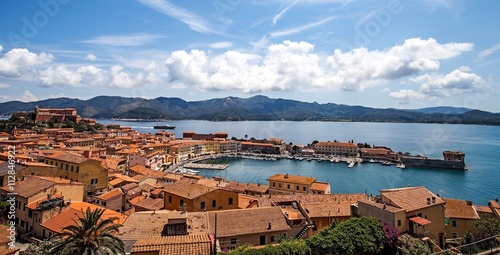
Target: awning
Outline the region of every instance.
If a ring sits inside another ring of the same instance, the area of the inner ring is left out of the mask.
[[[432,222],[424,218],[420,217],[416,216],[418,217],[413,217],[409,219],[409,220],[418,224],[422,226],[432,223]]]

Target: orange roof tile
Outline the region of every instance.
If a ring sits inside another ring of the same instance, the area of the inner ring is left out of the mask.
[[[77,155],[67,152],[61,151],[63,152],[57,152],[51,155],[46,157],[48,159],[52,159],[57,160],[74,163],[78,164],[86,161],[91,159],[81,156]]]
[[[282,174],[276,174],[267,179],[269,181],[276,181],[289,183],[300,184],[304,184],[309,185],[313,183],[316,179],[317,178],[301,176],[296,175]]]
[[[408,212],[436,205],[437,204],[443,204],[446,202],[434,194],[424,187],[420,186],[421,187],[412,187],[380,190],[382,201],[394,206],[404,209]],[[433,197],[435,198],[435,203],[431,202]],[[430,204],[428,202],[430,198]]]
[[[78,222],[78,218],[83,216],[83,213],[89,206],[92,211],[96,208],[105,209],[102,219],[107,219],[115,217],[119,219],[115,222],[122,224],[126,216],[117,212],[84,202],[79,202],[74,208],[72,203],[69,208],[68,208],[59,214],[44,222],[40,225],[45,228],[53,232],[57,233],[61,233],[64,228],[71,225],[75,225],[74,221]]]
[[[108,192],[103,194],[96,197],[97,198],[101,200],[108,200],[122,195],[122,193],[121,189],[117,188],[114,189]]]
[[[53,182],[32,176],[25,176],[23,180],[19,181],[16,181],[14,186],[13,186],[15,190],[13,191],[18,194],[17,195],[21,197],[28,198],[53,186],[54,184]],[[2,187],[2,191],[3,190],[7,192],[12,192],[7,184],[6,186]]]
[[[168,255],[172,254],[181,255],[191,255],[195,254],[200,255],[210,255],[212,248],[211,244],[212,244],[211,240],[208,235],[189,235],[185,236],[165,236],[145,237],[141,238],[133,245],[132,250],[132,255],[135,252],[158,252],[157,255]]]
[[[217,188],[209,187],[202,185],[194,183],[193,184],[184,182],[177,182],[168,185],[164,187],[165,192],[168,193],[176,195],[187,199],[193,199],[217,190]]]
[[[452,199],[446,198],[442,198],[446,202],[445,217],[449,218],[472,219],[479,219],[479,215],[478,214],[472,205],[472,202],[464,200]]]

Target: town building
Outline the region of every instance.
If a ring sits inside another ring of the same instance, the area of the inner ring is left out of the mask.
[[[85,190],[88,194],[105,189],[108,185],[108,171],[101,165],[101,161],[84,157],[82,156],[73,154],[65,151],[61,151],[46,157],[44,163],[55,166],[51,173],[45,173],[49,176],[54,176],[82,183],[85,185]]]
[[[361,151],[361,157],[365,160],[372,160],[370,159],[377,160],[384,160],[395,161],[399,160],[399,155],[391,150],[390,148],[386,147],[375,147],[373,148],[362,148]]]
[[[23,234],[34,231],[36,223],[40,222],[44,217],[44,211],[54,207],[54,205],[61,205],[67,201],[82,201],[84,194],[84,184],[75,182],[65,179],[60,179],[56,177],[30,176],[25,176],[22,180],[16,181],[13,190],[7,185],[0,190],[0,198],[4,201],[14,194],[15,198],[15,224],[19,233]]]
[[[238,209],[238,195],[236,192],[220,188],[210,187],[188,181],[179,181],[165,186],[164,189],[164,201],[165,205],[164,208],[168,210],[175,210],[192,212],[201,211],[213,211],[233,209]]]
[[[353,143],[329,142],[319,142],[314,145],[315,153],[317,154],[332,155],[350,157],[356,157],[358,153],[358,149],[357,145]]]
[[[462,200],[446,198],[442,198],[446,202],[445,219],[445,229],[447,238],[461,238],[468,232],[473,230],[472,221],[477,220],[480,218],[473,205],[471,201]]]
[[[306,194],[330,194],[330,186],[328,183],[318,182],[317,183],[316,178],[294,175],[284,174],[276,174],[267,179],[269,182],[269,192],[271,195],[276,194],[297,194],[301,193]],[[314,189],[312,188],[314,184]]]
[[[212,240],[209,235],[188,235],[186,236],[177,236],[143,237],[137,240],[134,244],[131,250],[131,255],[168,255],[172,254],[179,255],[214,255]]]
[[[380,190],[380,198],[376,201],[358,201],[357,205],[353,205],[352,211],[355,216],[372,216],[389,223],[395,227],[400,233],[407,232],[415,236],[422,238],[426,237],[435,241],[440,247],[444,247],[446,235],[444,222],[445,214],[445,201],[424,187],[410,187]]]

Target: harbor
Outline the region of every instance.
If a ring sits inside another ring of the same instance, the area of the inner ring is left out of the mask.
[[[226,164],[213,164],[195,163],[188,163],[183,166],[190,169],[199,169],[216,170],[224,170],[229,166]]]

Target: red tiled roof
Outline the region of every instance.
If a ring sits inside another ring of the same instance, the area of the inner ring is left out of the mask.
[[[422,186],[418,187],[412,187],[381,190],[382,201],[392,205],[404,209],[408,212],[440,204],[444,204],[445,202],[434,194]],[[432,202],[434,197],[434,203]]]
[[[474,207],[472,206],[472,202],[464,200],[463,200],[444,198],[443,200],[446,202],[445,217],[450,218],[471,219],[479,219],[479,216],[476,211]]]
[[[282,174],[276,174],[267,179],[269,181],[277,181],[282,182],[302,184],[306,184],[308,185],[313,183],[316,179],[317,178],[301,176],[296,175]]]
[[[181,255],[211,255],[211,247],[212,242],[208,235],[188,235],[186,236],[166,236],[148,237],[144,237],[140,239],[133,245],[131,254],[142,252],[159,252],[155,254],[162,255],[168,255],[172,254]]]
[[[409,219],[409,220],[414,222],[422,226],[433,223],[431,221],[421,217],[416,216],[418,217],[413,217]]]

